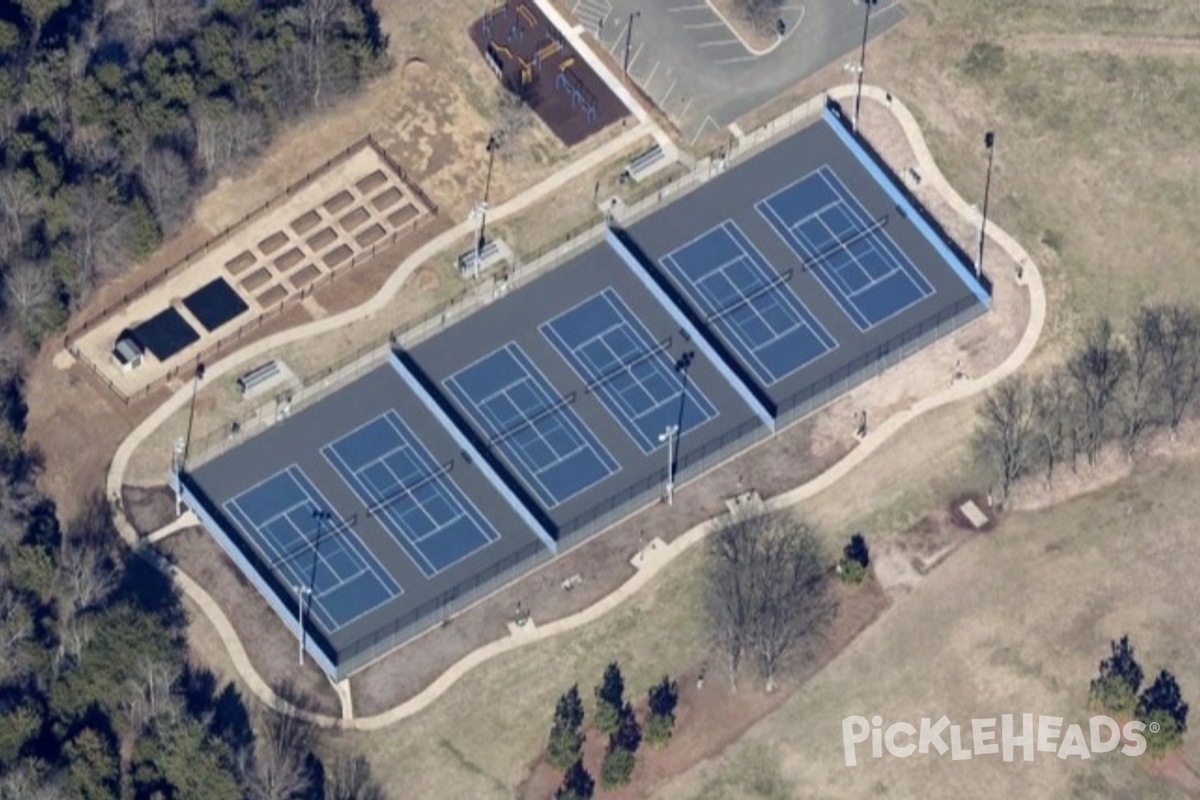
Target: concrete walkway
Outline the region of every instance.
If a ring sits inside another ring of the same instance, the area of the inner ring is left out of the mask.
[[[347,701],[341,718],[303,712],[303,716],[319,726],[374,730],[399,722],[427,708],[471,669],[503,653],[590,624],[634,595],[680,555],[702,540],[710,527],[707,521],[693,528],[668,545],[656,540],[647,546],[653,551],[635,555],[632,562],[638,571],[624,585],[585,610],[544,625],[527,624],[509,636],[468,653],[412,699],[376,716],[353,718],[349,703],[349,685],[338,685],[339,695]],[[827,471],[802,486],[766,501],[768,509],[782,509],[818,494],[851,471],[913,419],[932,410],[982,392],[1015,372],[1030,356],[1040,337],[1046,318],[1046,301],[1040,271],[1017,241],[994,224],[987,230],[992,240],[1024,268],[1021,282],[1030,292],[1030,320],[1016,348],[996,369],[976,379],[958,382],[896,414],[874,429],[860,445]],[[189,598],[196,602],[217,630],[247,688],[268,706],[287,709],[255,670],[226,615],[199,585],[173,567],[169,569]],[[358,309],[271,337],[249,348],[257,354],[284,343],[328,330],[327,322],[332,319],[338,326],[381,307],[416,265],[469,231],[459,225],[405,260],[376,297]],[[919,171],[963,218],[974,219],[971,206],[948,184],[934,162],[913,116],[902,103],[878,87],[866,86],[863,94],[886,105],[902,126],[915,153]],[[183,387],[161,408],[122,443],[109,474],[109,495],[117,494],[128,458],[138,444],[189,397],[190,387]],[[209,374],[222,374],[252,357],[241,350],[225,362],[219,362]],[[840,99],[854,95],[853,85],[830,90],[829,96]],[[116,521],[126,539],[137,535],[119,513]],[[523,198],[517,198],[496,214],[516,213],[508,207]],[[572,178],[581,171],[570,168]]]

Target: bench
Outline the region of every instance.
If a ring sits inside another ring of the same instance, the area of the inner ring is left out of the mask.
[[[236,382],[239,392],[244,396],[251,394],[257,389],[280,375],[280,368],[277,361],[271,360],[253,369],[239,377]]]
[[[473,248],[461,254],[457,260],[457,267],[460,273],[465,275],[475,270],[477,254],[480,261],[479,266],[482,270],[484,264],[499,254],[499,247],[493,239],[485,242],[478,252]]]
[[[650,148],[632,158],[622,176],[626,180],[630,179],[637,180],[653,167],[657,165],[664,160],[665,154],[660,145],[656,144]]]

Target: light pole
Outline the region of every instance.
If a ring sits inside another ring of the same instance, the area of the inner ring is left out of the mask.
[[[190,441],[194,420],[196,400],[199,385],[205,374],[205,365],[198,361],[193,382],[193,390],[190,403],[187,429],[179,465],[177,470],[176,479],[179,485],[176,494],[176,505],[177,517],[182,511],[181,501],[182,489],[181,481],[185,471],[190,448]]]
[[[977,257],[975,269],[977,279],[981,279],[986,233],[986,223],[994,152],[995,136],[993,131],[985,132],[984,143],[988,153],[988,158],[985,185],[985,190],[983,202],[979,236]]]
[[[478,278],[481,265],[482,253],[485,242],[485,235],[486,219],[494,161],[494,154],[499,145],[497,138],[494,133],[490,134],[485,148],[488,154],[488,163],[483,201],[475,207],[480,219],[479,232],[476,241],[473,277]]]
[[[303,667],[306,636],[306,630],[304,626],[304,602],[306,597],[310,598],[312,594],[312,587],[297,583],[293,587],[297,595],[298,610],[297,614],[298,630],[298,650],[299,664]],[[320,545],[323,523],[331,517],[329,512],[319,508],[313,508],[311,514],[316,523],[316,528],[313,542],[314,554],[314,568],[317,551]]]
[[[878,0],[861,0],[864,6],[864,16],[860,58],[857,73],[857,87],[853,120],[853,130],[857,134],[865,67],[865,56],[869,30],[869,23],[871,8],[876,4]]]
[[[632,33],[635,18],[640,18],[640,9],[630,13],[624,55],[623,72],[626,83],[628,79],[628,74]]]
[[[658,440],[661,443],[666,442],[668,445],[668,456],[666,490],[668,505],[673,505],[674,471],[675,462],[674,455],[674,447],[676,435],[679,429],[677,425],[672,424],[667,425],[663,433],[659,435]]]
[[[304,621],[304,598],[312,594],[312,588],[299,584],[294,584],[293,588],[297,595],[298,611],[297,609],[299,662],[300,667],[304,665],[305,634]]]

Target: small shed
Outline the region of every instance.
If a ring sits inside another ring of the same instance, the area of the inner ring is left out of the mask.
[[[143,360],[144,350],[134,333],[127,328],[121,332],[117,338],[112,351],[112,358],[124,372],[128,372],[141,366]]]

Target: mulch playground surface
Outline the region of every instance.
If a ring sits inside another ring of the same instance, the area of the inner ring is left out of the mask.
[[[566,146],[574,145],[627,115],[628,110],[531,1],[512,0],[490,11],[471,24],[469,31],[471,40],[505,87],[521,96]]]

